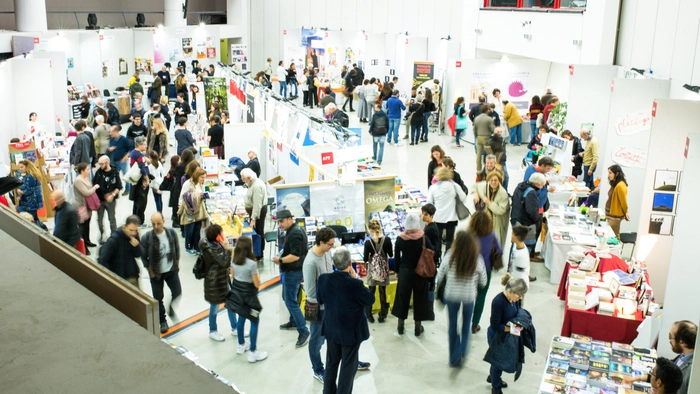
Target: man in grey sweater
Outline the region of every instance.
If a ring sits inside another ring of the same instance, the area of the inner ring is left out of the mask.
[[[241,172],[241,180],[247,185],[248,189],[245,198],[245,208],[250,218],[250,226],[254,229],[256,233],[262,237],[264,236],[264,228],[267,211],[267,196],[265,184],[251,168],[244,168]],[[255,257],[259,260],[262,260],[265,244],[265,242],[261,242],[260,255]]]
[[[476,169],[478,174],[482,169],[482,160],[485,146],[486,146],[490,136],[492,135],[495,129],[493,118],[488,115],[489,107],[485,104],[480,107],[480,113],[474,120],[474,133],[476,152]]]

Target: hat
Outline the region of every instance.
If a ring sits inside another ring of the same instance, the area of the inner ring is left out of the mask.
[[[291,212],[290,210],[284,209],[277,212],[276,220],[278,221],[284,219],[292,217],[290,218],[293,218],[294,217]]]

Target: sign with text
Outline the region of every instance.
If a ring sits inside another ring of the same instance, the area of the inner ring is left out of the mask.
[[[414,62],[414,66],[412,88],[415,89],[422,85],[424,83],[433,80],[434,76],[434,62]]]
[[[334,162],[334,157],[333,152],[325,152],[321,154],[321,161],[322,165],[333,164]]]
[[[364,206],[365,218],[369,218],[369,215],[373,212],[393,212],[395,208],[395,178],[390,179],[367,181],[364,182]]]
[[[640,112],[631,114],[627,114],[616,122],[616,131],[618,135],[626,136],[635,134],[644,131],[648,131],[651,129],[652,113],[647,111],[642,111]]]
[[[631,167],[646,168],[647,158],[647,153],[638,149],[633,148],[629,148],[620,146],[612,152],[612,160],[621,166],[626,167]]]

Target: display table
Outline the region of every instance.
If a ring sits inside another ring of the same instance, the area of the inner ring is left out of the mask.
[[[611,258],[601,258],[596,271],[602,273],[619,269],[625,271],[628,269],[628,265],[620,257],[612,255]],[[568,274],[573,265],[568,261],[566,260],[559,283],[557,294],[560,300],[565,301],[566,297],[568,282]],[[648,283],[648,277],[646,279]]]
[[[562,179],[561,183],[550,183],[556,190],[547,194],[550,202],[551,203],[567,204],[571,196],[574,195],[578,198],[588,197],[590,193],[590,189],[586,187],[584,183],[573,181],[567,177]]]
[[[604,341],[610,341],[626,343],[632,343],[638,335],[637,328],[644,319],[640,310],[635,311],[635,320],[625,318],[617,317],[617,311],[611,316],[599,314],[592,310],[587,311],[581,310],[571,309],[566,306],[566,291],[565,294],[564,317],[561,330],[561,336],[569,336],[576,334],[594,337]]]

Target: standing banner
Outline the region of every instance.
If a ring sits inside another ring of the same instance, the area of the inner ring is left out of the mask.
[[[364,182],[357,182],[343,185],[327,184],[315,185],[311,186],[311,215],[317,217],[322,217],[326,225],[334,225],[345,226],[349,232],[359,232],[365,230],[365,221],[363,214]]]
[[[364,184],[364,203],[365,219],[367,220],[372,212],[393,212],[395,209],[395,181],[394,177],[389,179],[365,181]]]
[[[203,79],[206,108],[204,112],[208,112],[211,105],[215,100],[220,104],[220,111],[228,110],[228,101],[227,88],[229,87],[225,77],[205,77]]]
[[[250,94],[247,94],[246,105],[247,119],[247,123],[255,123],[255,101],[254,97]]]
[[[434,62],[414,62],[412,89],[416,89],[425,83],[434,80]]]

